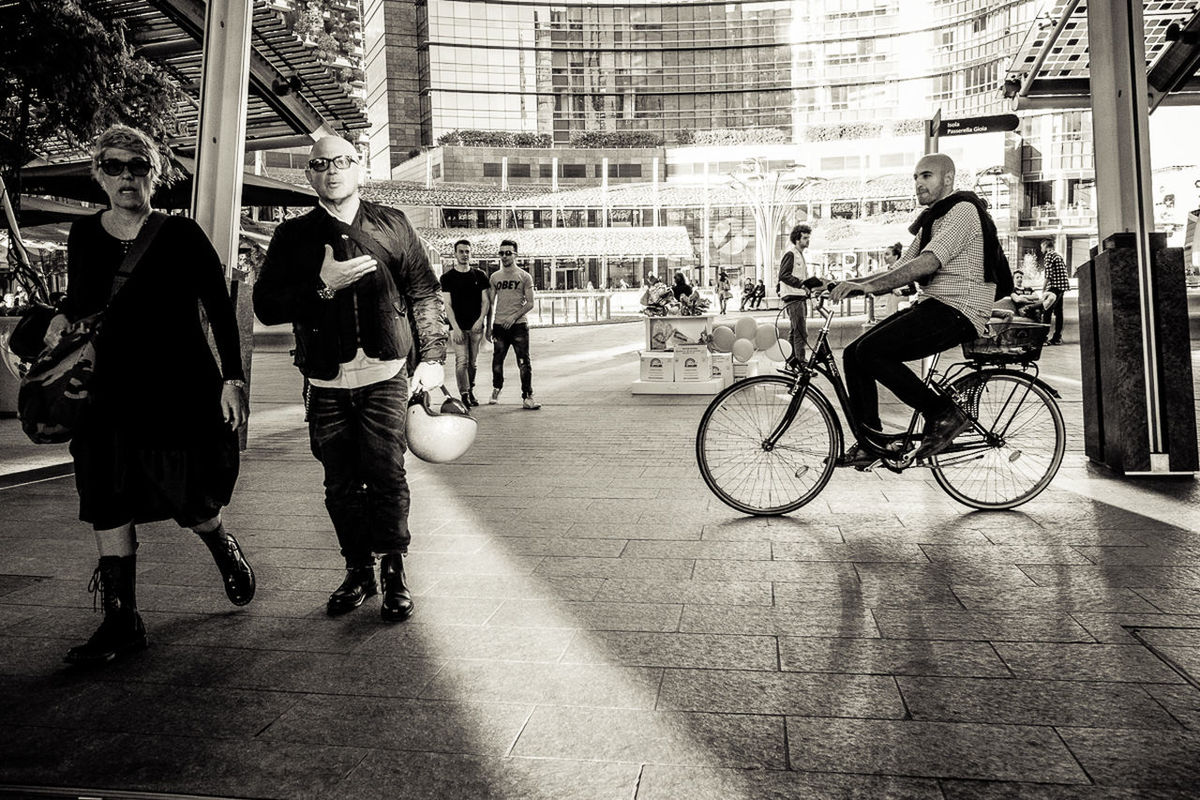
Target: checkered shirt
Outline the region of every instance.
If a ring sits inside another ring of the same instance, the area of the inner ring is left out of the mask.
[[[1045,281],[1044,290],[1049,290],[1065,292],[1070,288],[1068,271],[1063,257],[1053,250],[1047,250],[1044,261],[1045,265]]]
[[[896,266],[900,266],[914,259],[923,252],[929,252],[936,256],[941,266],[921,289],[926,297],[922,301],[937,300],[959,311],[969,320],[980,336],[984,335],[995,296],[995,284],[984,281],[984,249],[982,229],[977,209],[972,203],[964,201],[956,204],[944,215],[933,222],[931,239],[923,250],[920,246],[920,234],[914,237]]]

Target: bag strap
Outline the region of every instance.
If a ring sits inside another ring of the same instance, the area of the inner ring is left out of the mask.
[[[167,216],[161,212],[153,211],[142,226],[131,247],[124,257],[114,278],[109,299],[109,305],[114,300],[120,290],[128,281],[152,243]]]

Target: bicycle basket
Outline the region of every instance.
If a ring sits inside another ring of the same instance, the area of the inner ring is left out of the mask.
[[[965,358],[975,361],[998,363],[1013,362],[1031,362],[1039,359],[1049,331],[1049,325],[1015,319],[989,323],[985,336],[963,343],[962,351]]]

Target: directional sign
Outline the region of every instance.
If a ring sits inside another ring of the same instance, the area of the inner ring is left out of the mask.
[[[938,136],[950,136],[985,133],[1015,131],[1019,126],[1019,117],[1014,114],[999,115],[943,120],[938,127]]]

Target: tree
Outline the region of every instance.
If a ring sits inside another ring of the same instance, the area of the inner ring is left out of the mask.
[[[163,144],[174,128],[174,107],[180,91],[145,59],[136,55],[127,41],[123,22],[104,23],[84,9],[78,0],[18,0],[0,7],[0,113],[0,174],[4,179],[13,208],[19,222],[21,185],[20,168],[56,141],[78,151],[108,126],[121,122],[139,128]],[[44,285],[44,280],[25,259],[18,257],[15,264],[18,279],[29,288]],[[14,246],[9,253],[24,253]]]
[[[123,22],[103,22],[85,10],[77,0],[19,0],[0,9],[0,28],[6,32],[0,39],[0,165],[15,201],[20,195],[19,167],[57,140],[81,151],[103,129],[118,122],[140,128],[157,141],[164,142],[175,129],[174,107],[180,90],[146,59],[136,55],[127,40]]]

